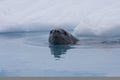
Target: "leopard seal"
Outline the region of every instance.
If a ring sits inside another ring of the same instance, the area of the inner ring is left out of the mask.
[[[49,34],[49,43],[55,45],[64,45],[71,44],[75,44],[80,40],[78,39],[71,34],[69,33],[65,30],[60,28],[55,28],[57,29],[52,29]]]

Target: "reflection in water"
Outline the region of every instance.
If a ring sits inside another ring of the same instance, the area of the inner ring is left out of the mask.
[[[0,77],[4,77],[6,72],[5,70],[1,69],[0,72]]]
[[[54,57],[59,59],[60,57],[61,59],[61,55],[66,54],[66,53],[68,49],[70,49],[74,48],[69,45],[50,45],[49,47],[51,50],[51,54],[55,56]]]

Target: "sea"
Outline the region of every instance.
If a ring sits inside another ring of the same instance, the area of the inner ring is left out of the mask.
[[[92,37],[84,36],[80,36],[78,37],[80,40],[78,44],[72,45],[50,45],[48,41],[49,33],[49,31],[37,31],[35,32],[9,32],[1,33],[0,36],[0,76],[3,77],[16,77],[16,76],[20,77],[24,77],[28,76],[33,77],[84,77],[91,76],[93,77],[100,76],[104,77],[109,76],[109,77],[113,76],[119,76],[120,74],[120,57],[119,59],[120,53],[120,36],[116,37],[108,37],[110,38],[91,36]]]

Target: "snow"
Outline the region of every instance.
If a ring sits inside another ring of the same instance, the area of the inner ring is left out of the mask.
[[[15,0],[0,0],[0,32],[12,31],[19,30],[23,30],[27,31],[29,30],[46,29],[50,28],[54,26],[55,27],[57,26],[67,24],[64,26],[59,26],[63,28],[68,25],[75,25],[71,28],[73,28],[75,34],[80,35],[94,35],[99,36],[104,35],[111,36],[118,35],[120,34],[119,29],[120,31],[120,22],[119,24],[120,18],[120,1],[118,0],[51,0],[53,1],[47,0],[19,0],[21,1]],[[41,25],[45,25],[46,26],[41,26]]]

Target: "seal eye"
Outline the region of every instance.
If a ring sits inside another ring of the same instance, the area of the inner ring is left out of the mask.
[[[64,35],[67,35],[67,32],[64,31]]]
[[[56,32],[59,33],[61,32],[57,30]]]
[[[50,31],[50,33],[51,35],[53,31]]]

